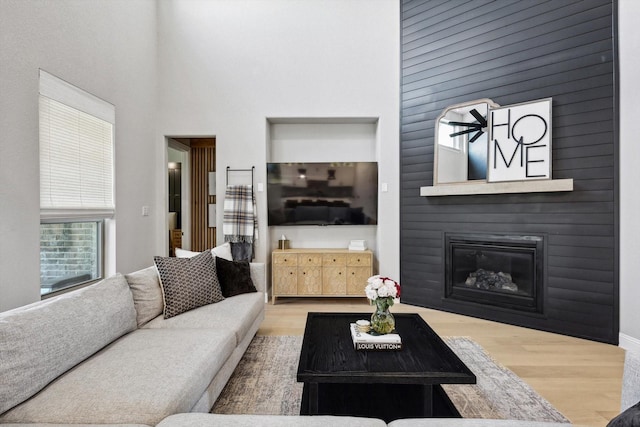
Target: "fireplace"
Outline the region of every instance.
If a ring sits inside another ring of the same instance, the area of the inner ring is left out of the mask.
[[[544,241],[542,236],[520,235],[490,235],[445,233],[445,297],[478,305],[498,306],[504,309],[536,313],[543,313],[543,299]]]

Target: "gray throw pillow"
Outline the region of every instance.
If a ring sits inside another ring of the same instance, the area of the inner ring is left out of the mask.
[[[129,285],[133,298],[137,314],[137,325],[139,327],[161,314],[163,311],[163,297],[156,265],[131,273],[125,275],[125,278]]]
[[[205,251],[191,258],[182,258],[154,257],[154,261],[158,270],[164,301],[164,319],[169,318],[201,306],[218,302],[224,299],[217,276],[215,261],[210,251]]]
[[[250,272],[250,265],[248,261],[228,261],[222,258],[216,257],[216,266],[218,277],[224,297],[230,297],[241,294],[253,292],[257,292],[252,280]]]

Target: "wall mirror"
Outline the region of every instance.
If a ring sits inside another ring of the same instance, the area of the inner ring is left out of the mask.
[[[438,117],[435,124],[434,155],[434,185],[450,183],[457,183],[478,180],[486,181],[487,173],[488,133],[487,124],[489,108],[495,108],[500,106],[489,99],[482,99],[448,106]]]

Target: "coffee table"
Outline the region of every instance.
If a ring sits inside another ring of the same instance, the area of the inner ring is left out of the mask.
[[[440,385],[445,384],[476,384],[476,377],[448,346],[418,314],[394,314],[396,321],[396,329],[402,340],[403,348],[398,351],[355,351],[348,326],[360,319],[369,319],[370,313],[312,313],[308,314],[297,374],[297,382],[304,382],[301,411],[301,415],[348,415],[380,418],[388,422],[401,418],[416,417],[461,417]]]

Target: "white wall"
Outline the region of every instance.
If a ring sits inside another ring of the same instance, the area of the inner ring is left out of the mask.
[[[158,252],[156,214],[152,209],[150,217],[141,217],[141,206],[157,206],[157,143],[155,139],[156,49],[156,3],[151,0],[64,0],[1,0],[0,5],[0,291],[0,311],[12,308],[39,300],[39,178],[38,113],[38,68],[42,69],[115,105],[116,109],[115,143],[116,157],[116,254],[115,267],[118,271],[129,272],[151,264],[153,255]]]
[[[619,36],[620,72],[620,345],[625,348],[634,348],[640,352],[640,287],[638,263],[640,256],[640,224],[639,220],[640,204],[640,194],[637,188],[640,181],[640,169],[637,165],[640,154],[640,142],[637,136],[637,121],[640,114],[640,105],[637,100],[640,93],[640,82],[637,77],[640,66],[640,59],[637,54],[640,50],[640,32],[637,28],[637,22],[640,15],[640,3],[636,0],[619,0]]]
[[[116,133],[117,271],[128,272],[152,264],[152,256],[166,251],[166,150],[163,135],[218,136],[217,168],[256,166],[258,182],[265,182],[267,117],[379,117],[377,155],[380,166],[380,182],[388,182],[389,192],[379,194],[381,225],[377,228],[381,272],[399,278],[399,140],[398,136],[399,30],[399,6],[395,0],[308,0],[297,2],[282,0],[231,0],[187,1],[166,0],[159,2],[159,64],[156,68],[156,4],[151,0],[38,0],[0,0],[0,294],[0,311],[39,300],[38,67],[43,69],[116,105]],[[621,345],[640,347],[640,287],[637,280],[637,261],[640,256],[640,233],[637,216],[640,204],[636,188],[640,175],[634,160],[640,157],[634,122],[640,109],[636,99],[640,86],[635,74],[640,67],[640,33],[635,27],[635,18],[640,15],[640,3],[633,0],[620,0],[620,174],[621,178],[620,315]],[[258,249],[258,258],[267,260],[269,243],[264,231]],[[260,225],[266,228],[266,198],[260,194]],[[157,69],[159,73],[160,112],[155,122]],[[152,206],[150,218],[139,215],[142,205]],[[218,179],[218,195],[224,190],[224,179]]]
[[[159,142],[166,135],[216,135],[216,169],[222,173],[228,165],[232,168],[256,167],[256,183],[265,183],[269,133],[267,118],[276,117],[337,118],[358,117],[379,118],[375,157],[380,163],[380,182],[386,182],[390,191],[379,194],[379,223],[377,235],[381,273],[399,278],[399,3],[395,0],[310,0],[300,1],[276,0],[196,0],[190,1],[166,0],[159,3],[159,45],[160,77]],[[267,261],[272,243],[267,228],[266,193],[258,193],[260,238],[257,247],[257,261]],[[218,242],[222,241],[222,210],[218,209]],[[223,194],[225,183],[221,176],[217,183],[217,194]],[[314,239],[308,234],[297,238]]]

